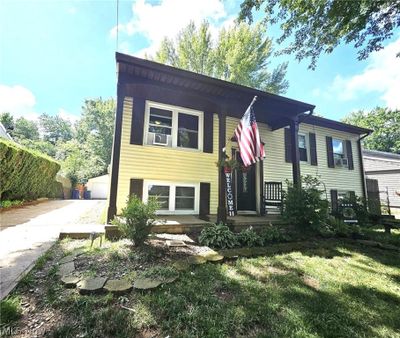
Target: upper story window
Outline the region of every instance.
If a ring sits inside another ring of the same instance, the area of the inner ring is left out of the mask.
[[[300,161],[306,161],[308,160],[307,155],[307,149],[306,136],[303,134],[299,134],[298,137],[298,142],[300,157]]]
[[[177,148],[181,148],[202,150],[203,128],[203,116],[202,112],[196,111],[189,109],[161,104],[157,103],[147,102],[146,111],[146,137],[145,135],[146,144],[151,145]]]
[[[332,143],[334,156],[334,159],[341,159],[345,157],[344,154],[344,144],[343,140],[336,139],[332,139]]]

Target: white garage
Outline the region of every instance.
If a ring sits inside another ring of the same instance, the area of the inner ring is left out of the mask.
[[[107,199],[109,191],[109,176],[108,174],[100,176],[96,177],[95,177],[88,180],[87,185],[87,190],[91,191],[91,198],[94,199]]]

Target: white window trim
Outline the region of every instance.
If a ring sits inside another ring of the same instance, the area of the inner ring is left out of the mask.
[[[143,201],[146,202],[148,201],[148,189],[150,185],[169,186],[170,190],[169,201],[169,210],[160,210],[155,213],[158,215],[195,214],[199,213],[200,183],[184,183],[168,181],[162,181],[144,180],[143,189]],[[188,210],[175,210],[175,206],[176,188],[177,186],[182,187],[192,187],[195,189],[194,204],[194,209]]]
[[[145,109],[145,116],[144,137],[143,144],[147,146],[157,147],[158,146],[147,143],[150,115],[150,108],[158,108],[167,110],[172,111],[172,127],[171,131],[172,143],[172,147],[164,147],[171,149],[171,148],[180,150],[202,152],[203,148],[204,112],[183,107],[170,105],[157,102],[151,101],[146,100]],[[179,147],[177,146],[178,130],[178,113],[196,116],[199,118],[198,123],[199,130],[198,131],[198,149],[191,148]]]

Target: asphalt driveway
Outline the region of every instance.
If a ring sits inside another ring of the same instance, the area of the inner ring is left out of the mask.
[[[39,203],[39,204],[7,211],[0,213],[0,299],[3,299],[14,287],[18,281],[34,264],[38,257],[47,251],[57,239],[60,231],[87,231],[104,230],[99,223],[100,216],[106,205],[106,200],[53,200]]]

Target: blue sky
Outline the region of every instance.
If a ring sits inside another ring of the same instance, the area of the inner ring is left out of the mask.
[[[116,0],[82,1],[39,1],[1,0],[0,5],[0,111],[11,111],[16,117],[22,116],[33,118],[44,112],[74,119],[80,114],[81,106],[85,98],[114,97],[116,89],[115,56],[116,44]],[[315,71],[307,70],[308,60],[299,63],[291,56],[282,56],[273,60],[272,66],[284,61],[290,61],[287,76],[290,86],[285,96],[317,105],[316,111],[326,117],[338,120],[351,111],[359,109],[370,109],[379,105],[400,109],[400,59],[394,56],[400,49],[400,35],[397,31],[393,38],[386,42],[387,48],[370,56],[368,60],[361,61],[356,60],[356,51],[350,46],[340,46],[332,54],[321,56]],[[191,20],[199,22],[207,18],[215,35],[221,26],[227,26],[236,18],[240,1],[226,0],[183,0],[135,1],[119,0],[119,26],[118,51],[140,56],[154,52],[164,34],[172,37]],[[278,37],[278,30],[273,27],[269,36]]]

